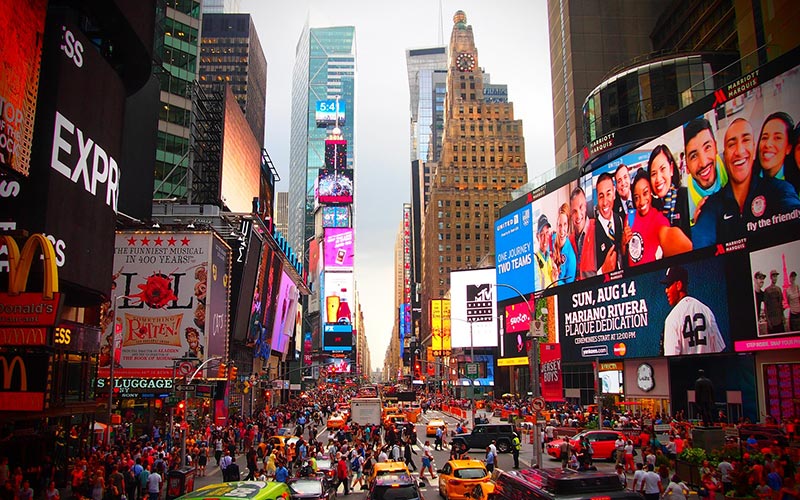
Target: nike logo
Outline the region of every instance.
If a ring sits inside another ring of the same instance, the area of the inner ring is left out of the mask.
[[[723,214],[723,218],[724,220],[728,220],[733,218],[733,215],[729,214]]]

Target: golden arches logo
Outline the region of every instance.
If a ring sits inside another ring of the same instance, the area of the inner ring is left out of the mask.
[[[20,370],[20,391],[23,392],[27,391],[27,374],[24,360],[19,356],[14,356],[9,363],[8,359],[4,355],[0,359],[2,363],[3,382],[2,386],[3,390],[11,390],[11,384],[14,368],[18,366]]]
[[[43,256],[44,272],[44,284],[43,295],[45,299],[51,300],[58,291],[58,273],[55,250],[50,240],[44,234],[33,234],[26,242],[21,252],[16,242],[12,237],[5,235],[0,235],[0,242],[4,242],[8,251],[9,275],[8,295],[15,296],[26,289],[31,266],[36,256],[37,246]]]

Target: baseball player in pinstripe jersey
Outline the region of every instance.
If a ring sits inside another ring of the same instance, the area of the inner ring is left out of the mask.
[[[669,303],[672,309],[665,320],[663,342],[664,355],[669,356],[716,353],[721,352],[725,349],[726,345],[719,330],[713,311],[700,301],[688,295],[688,274],[685,268],[678,266],[673,266],[668,269],[665,276],[660,282],[666,286],[665,292]]]

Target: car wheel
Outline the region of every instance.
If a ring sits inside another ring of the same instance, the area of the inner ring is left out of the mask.
[[[500,453],[506,453],[510,452],[511,448],[510,442],[506,440],[502,440],[498,442],[497,443],[497,448]]]
[[[447,499],[447,495],[446,494],[440,486],[438,493],[441,498]]]

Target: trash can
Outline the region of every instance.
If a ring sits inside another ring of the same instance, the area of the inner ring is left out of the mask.
[[[193,491],[196,471],[195,467],[185,466],[178,469],[169,471],[167,475],[167,483],[166,500],[172,500],[189,492]]]

